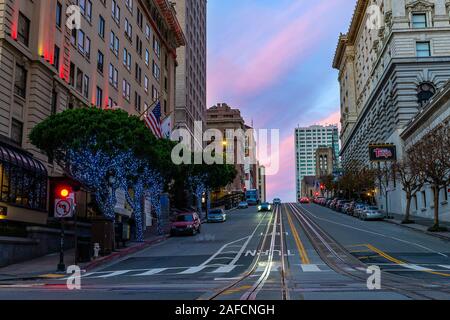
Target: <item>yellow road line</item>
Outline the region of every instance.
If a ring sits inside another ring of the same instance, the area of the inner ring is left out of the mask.
[[[291,217],[288,211],[286,209],[288,221],[294,238],[297,248],[301,258],[302,264],[306,265],[310,264],[310,261],[303,244],[294,225]]]
[[[408,264],[391,256],[377,248],[369,244],[366,246],[371,250],[375,252],[386,259],[396,264],[400,265],[404,265]],[[446,277],[450,277],[450,274],[438,272],[430,270],[421,270],[421,272],[424,272],[436,275],[438,275]]]

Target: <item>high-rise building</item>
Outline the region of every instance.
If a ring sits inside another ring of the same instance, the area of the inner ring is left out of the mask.
[[[0,136],[1,140],[0,171],[3,186],[0,192],[0,206],[5,207],[7,222],[21,222],[46,225],[49,211],[49,177],[57,177],[61,175],[58,167],[48,163],[48,157],[31,145],[27,137],[34,126],[49,116],[63,110],[82,107],[121,108],[134,115],[139,115],[157,100],[161,101],[163,118],[175,110],[175,83],[176,49],[185,44],[185,38],[172,5],[166,0],[129,1],[107,0],[100,1],[88,0],[81,1],[53,0],[32,1],[10,0],[0,2]],[[39,180],[39,188],[23,188],[25,176]],[[80,11],[80,25],[66,24],[72,17],[76,17]],[[66,12],[73,3],[78,5],[78,10]],[[9,170],[14,170],[15,174],[8,174]],[[80,202],[77,210],[83,207]]]
[[[261,202],[266,202],[267,200],[266,178],[266,174],[265,167],[260,165],[258,165],[258,175],[257,173],[258,185],[259,197]]]
[[[305,176],[316,176],[316,150],[320,147],[328,147],[332,148],[335,161],[333,162],[335,171],[339,166],[339,137],[338,128],[336,125],[324,126],[314,125],[314,126],[299,128],[301,127],[295,129],[296,170],[296,194],[299,199],[302,195],[302,181]]]
[[[186,129],[191,133],[192,141],[199,146],[203,145],[202,141],[197,141],[194,134],[195,126],[195,122],[201,122],[204,131],[206,126],[206,86],[207,76],[206,72],[207,68],[207,49],[206,45],[207,41],[207,0],[174,0],[177,16],[186,37],[186,46],[178,48],[177,53],[178,66],[176,70],[176,84],[175,127]]]

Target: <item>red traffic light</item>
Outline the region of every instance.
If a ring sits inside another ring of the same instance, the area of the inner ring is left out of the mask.
[[[321,190],[324,190],[325,189],[325,185],[323,184],[321,184],[320,187]]]
[[[68,198],[73,191],[71,187],[66,185],[61,185],[56,188],[56,197],[59,198],[64,199]]]

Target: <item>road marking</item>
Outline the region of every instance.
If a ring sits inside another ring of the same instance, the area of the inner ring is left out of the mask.
[[[132,271],[134,270],[123,270],[121,271],[116,271],[109,273],[108,274],[94,277],[91,278],[108,278],[122,275]]]
[[[301,264],[301,269],[302,267],[303,272],[319,272],[321,271],[317,265],[313,264]]]
[[[227,265],[229,266],[224,266],[219,268],[212,272],[213,273],[228,273],[234,270],[237,266],[235,265]]]
[[[450,265],[440,265],[438,266],[446,269],[450,269]]]
[[[319,217],[307,209],[302,205],[300,205],[301,208],[307,212],[316,219],[328,222],[337,225],[347,228],[367,233],[375,235],[394,240],[421,248],[427,251],[435,253],[444,257],[448,257],[449,256],[445,254],[434,250],[414,242],[409,241],[394,237],[368,230],[355,227],[343,224],[327,219]]]
[[[398,265],[414,270],[414,266],[417,268],[415,270],[420,272],[424,272],[436,275],[438,275],[446,277],[450,277],[450,274],[443,273],[431,270],[432,269],[423,268],[415,265],[409,264],[395,258],[375,247],[371,245],[367,245],[368,248],[377,253],[381,256],[390,261],[393,262]],[[409,266],[413,266],[413,267],[407,267]]]
[[[192,267],[182,272],[178,273],[179,274],[194,274],[199,272],[205,269],[208,266],[198,266],[196,267]]]
[[[400,266],[417,271],[434,271],[431,269],[422,267],[417,265],[411,264],[404,264]]]
[[[167,268],[155,268],[157,269],[152,269],[143,273],[137,274],[132,276],[149,276],[158,274],[167,270],[169,269]]]
[[[299,253],[301,258],[302,264],[306,265],[310,265],[310,261],[303,244],[294,225],[291,217],[289,213],[289,211],[287,211],[287,215],[289,226],[290,224],[291,231],[293,236]]]

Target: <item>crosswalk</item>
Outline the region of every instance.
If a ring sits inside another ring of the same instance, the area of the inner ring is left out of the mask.
[[[116,277],[131,277],[135,278],[139,277],[162,276],[178,276],[199,274],[201,273],[215,275],[225,275],[235,271],[243,272],[247,267],[243,265],[215,265],[211,266],[203,266],[181,267],[167,267],[163,268],[141,269],[120,270],[108,271],[89,272],[81,274],[81,278],[88,279],[108,279]],[[308,264],[310,265],[298,265],[299,271],[307,273],[314,273],[328,271],[330,270],[323,265]],[[275,272],[279,271],[281,266],[280,263],[273,263],[271,267],[271,272]],[[266,265],[262,264],[257,267],[255,273],[265,272]],[[67,277],[56,280],[66,280],[69,278]]]

